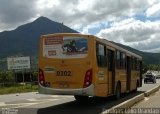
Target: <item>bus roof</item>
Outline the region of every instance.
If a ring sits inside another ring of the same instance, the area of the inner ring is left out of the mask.
[[[125,49],[109,41],[105,39],[102,39],[96,36],[88,34],[74,33],[57,33],[53,34],[49,34],[40,36],[43,37],[41,38],[55,35],[62,35],[63,36],[64,35],[69,36],[70,35],[75,36],[73,35],[84,36],[91,36],[97,40],[98,41],[106,44],[111,47],[115,48],[117,50],[124,52],[129,55],[132,56],[133,56],[141,60],[142,60],[142,57],[139,55]]]

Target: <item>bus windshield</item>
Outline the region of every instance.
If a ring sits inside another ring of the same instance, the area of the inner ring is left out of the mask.
[[[61,58],[59,59],[64,58],[62,59],[69,58],[85,58],[87,56],[88,52],[88,42],[87,38],[82,37],[70,36],[48,36],[43,39],[43,57],[48,58]]]

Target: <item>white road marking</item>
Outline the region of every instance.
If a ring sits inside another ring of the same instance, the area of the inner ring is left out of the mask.
[[[5,104],[1,104],[0,106],[14,106],[21,105],[19,106],[24,105],[22,106],[27,105],[33,105],[38,103],[21,103],[13,104],[9,104],[3,103]]]
[[[44,100],[40,102],[35,102],[37,103],[33,102],[35,103],[19,103],[11,104],[7,104],[3,102],[0,103],[1,108],[2,107],[7,106],[14,106],[11,108],[18,108],[25,107],[38,104],[43,103],[50,102],[51,101],[60,100],[58,99],[46,99],[48,100]]]
[[[25,99],[32,102],[36,101],[37,102],[49,101],[58,100],[60,99]]]
[[[49,96],[54,98],[57,97],[63,97],[70,98],[68,97],[72,98],[74,96],[64,95],[66,96],[60,95],[51,95],[53,96]]]
[[[4,106],[6,104],[4,102],[0,102],[0,106]]]
[[[32,101],[37,101],[37,99],[27,99],[25,100]]]
[[[26,107],[38,104],[46,103],[51,101],[60,100],[58,99],[53,99],[51,100],[52,99],[49,100],[45,101],[47,100],[43,101],[30,104],[29,103],[26,105],[25,105],[14,107],[12,108],[19,108]]]
[[[29,99],[25,99],[25,100],[33,102],[34,103],[17,103],[11,104],[7,103],[7,104],[4,102],[0,102],[0,107],[6,107],[11,106],[13,108],[19,108],[31,106],[33,105],[45,103],[53,101],[67,99],[67,98],[71,98],[74,96],[66,96],[54,95],[49,97],[52,97],[49,99],[50,98],[42,99],[35,99],[37,98],[33,99],[35,98]],[[59,98],[59,99],[56,97],[62,97],[64,98]]]

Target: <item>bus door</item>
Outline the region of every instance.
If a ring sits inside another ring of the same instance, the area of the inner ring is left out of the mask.
[[[115,59],[114,55],[114,51],[107,49],[108,63],[108,79],[109,83],[108,88],[108,94],[113,94],[114,93],[115,81],[115,66],[114,57]]]
[[[127,79],[126,84],[127,82],[126,86],[127,84],[127,91],[130,91],[131,81],[131,57],[127,56]]]

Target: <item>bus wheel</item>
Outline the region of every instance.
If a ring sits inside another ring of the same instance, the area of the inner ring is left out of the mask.
[[[121,95],[121,87],[119,83],[118,83],[116,87],[115,99],[118,99],[116,100],[120,99]]]
[[[75,95],[74,96],[77,102],[78,101],[82,102],[88,100],[89,97],[87,96]]]

